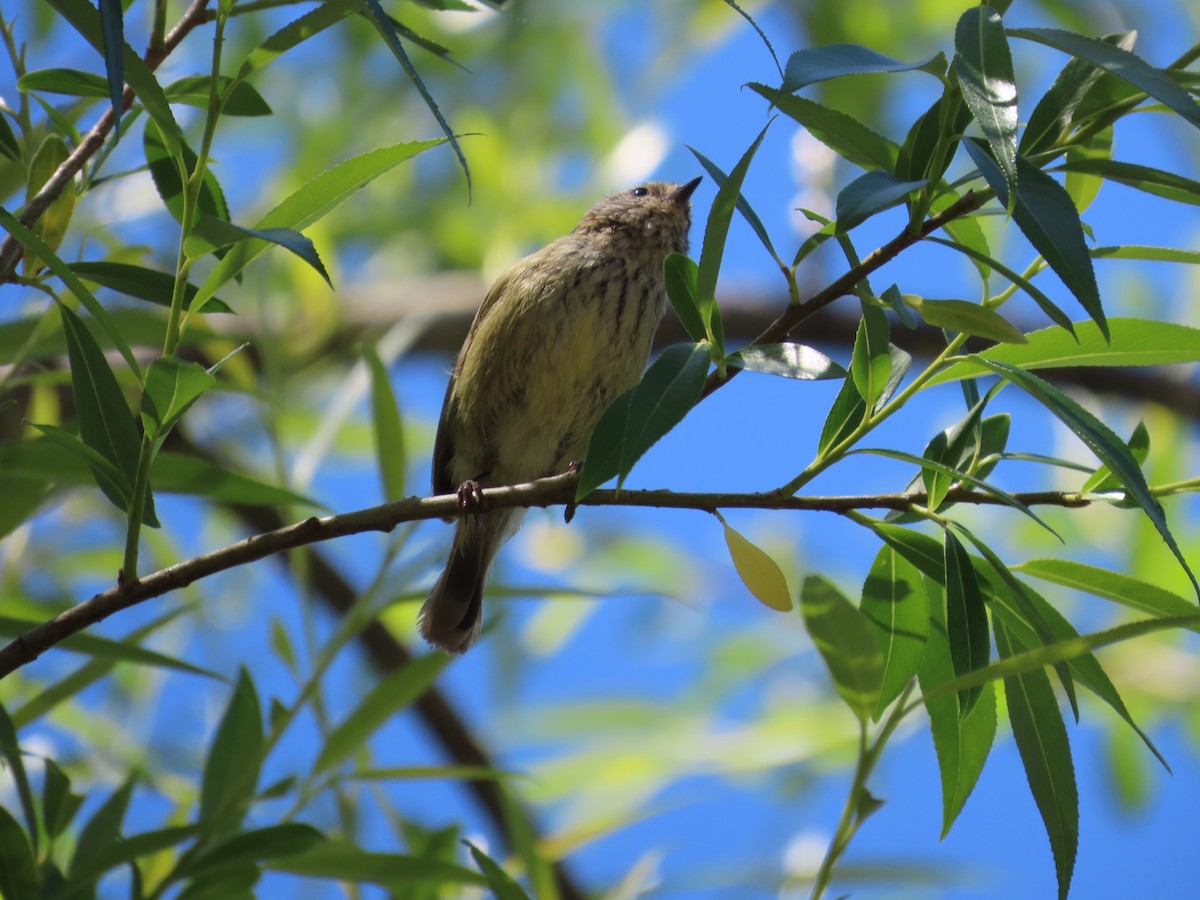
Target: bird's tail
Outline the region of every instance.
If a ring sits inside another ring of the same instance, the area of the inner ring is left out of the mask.
[[[457,522],[449,559],[444,570],[420,611],[418,625],[421,636],[431,645],[452,654],[464,653],[478,638],[481,626],[482,596],[487,572],[498,545],[491,537],[493,529],[481,526],[467,519]]]

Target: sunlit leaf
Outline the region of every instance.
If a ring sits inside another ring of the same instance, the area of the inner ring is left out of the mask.
[[[860,607],[864,615],[873,626],[882,650],[884,660],[880,695],[872,717],[878,721],[888,705],[898,696],[917,673],[923,656],[930,626],[929,595],[919,571],[892,548],[885,545],[879,551],[864,582]]]
[[[994,9],[984,5],[967,8],[956,26],[954,68],[963,98],[982,130],[1000,166],[1010,190],[1017,184],[1017,92],[1011,54],[1000,14]]]
[[[801,380],[825,380],[845,377],[847,373],[843,367],[819,351],[806,345],[786,342],[780,344],[750,345],[726,357],[725,364],[731,368],[737,368]]]
[[[918,311],[925,322],[930,325],[1003,343],[1027,343],[1023,333],[994,310],[969,301],[950,299],[932,299],[906,293],[903,300],[907,305]]]
[[[726,544],[739,576],[749,591],[761,602],[770,608],[783,612],[791,611],[793,605],[789,589],[782,571],[774,560],[764,551],[727,524],[723,522]]]
[[[883,679],[884,657],[876,638],[874,628],[865,615],[844,597],[836,587],[819,575],[806,577],[801,590],[800,605],[810,635],[828,667],[839,694],[859,719],[865,722],[873,713],[878,703]]]

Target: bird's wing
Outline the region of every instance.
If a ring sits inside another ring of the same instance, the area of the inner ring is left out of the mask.
[[[452,424],[457,412],[457,404],[454,397],[454,390],[465,360],[470,352],[474,338],[482,322],[494,307],[509,281],[513,270],[510,269],[499,277],[490,289],[474,318],[452,370],[446,392],[435,438],[432,462],[432,487],[436,494],[452,493],[460,486],[453,481],[450,472],[450,463],[454,456],[454,449],[452,441]]]

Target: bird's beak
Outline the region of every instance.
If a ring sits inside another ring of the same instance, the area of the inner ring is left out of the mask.
[[[678,188],[669,195],[669,199],[678,204],[684,204],[689,200],[692,194],[703,179],[703,176],[699,176]]]

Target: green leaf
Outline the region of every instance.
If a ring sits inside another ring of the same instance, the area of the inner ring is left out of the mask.
[[[1093,247],[1090,252],[1093,258],[1105,258],[1169,262],[1193,265],[1200,265],[1200,251],[1195,251],[1175,248],[1139,245],[1124,245],[1122,246],[1113,246]]]
[[[132,777],[128,777],[104,802],[91,817],[80,833],[68,871],[69,877],[87,867],[92,859],[97,857],[119,841],[123,821],[131,798],[134,782]]]
[[[371,377],[371,397],[372,419],[376,458],[382,485],[384,498],[389,501],[397,500],[405,496],[407,464],[403,424],[388,372],[373,346],[369,346],[363,351]]]
[[[994,310],[976,303],[953,299],[930,299],[906,293],[902,298],[907,305],[918,311],[924,321],[929,325],[1002,343],[1024,344],[1028,341],[1023,333]]]
[[[862,74],[885,74],[917,70],[935,71],[939,65],[944,72],[945,65],[944,55],[940,53],[924,61],[916,63],[905,63],[856,44],[833,44],[820,47],[803,49],[792,53],[787,62],[781,90],[786,93],[793,93],[808,85],[844,76]]]
[[[120,496],[123,504],[127,506],[133,489],[126,475],[98,451],[86,444],[75,435],[57,426],[46,424],[30,423],[32,427],[38,430],[52,442],[66,449],[87,463],[93,473],[86,483],[95,483],[98,478],[106,479]],[[48,476],[63,480],[63,475],[59,472],[51,472]]]
[[[1044,28],[1021,28],[1008,30],[1010,35],[1053,47],[1078,58],[1084,59],[1125,81],[1166,105],[1195,126],[1200,127],[1200,105],[1166,72],[1150,65],[1137,55],[1108,42],[1058,29]]]
[[[892,371],[892,361],[889,349],[890,326],[885,313],[877,306],[863,302],[862,307],[863,315],[857,330],[851,361],[850,372],[858,392],[870,409],[876,409]]]
[[[946,172],[956,152],[963,132],[971,121],[971,111],[962,101],[961,93],[954,84],[946,84],[942,94],[911,126],[902,145],[895,170],[899,177],[909,180],[926,178],[931,182],[938,182]]]
[[[1101,465],[1087,480],[1080,489],[1080,493],[1098,492],[1120,489],[1120,481],[1108,470],[1107,466]],[[1140,420],[1127,444],[1131,453],[1139,466],[1144,464],[1148,456],[1150,445],[1150,437],[1143,421]]]
[[[399,144],[370,151],[339,164],[317,176],[290,195],[255,224],[254,229],[285,228],[300,230],[317,221],[360,188],[401,163],[442,142],[435,140]],[[192,312],[200,311],[220,287],[236,275],[252,260],[271,245],[266,241],[248,240],[238,244],[219,262],[201,285],[198,293],[191,302]]]
[[[435,653],[416,658],[377,684],[339,725],[329,735],[313,766],[313,772],[319,774],[335,767],[365,745],[366,741],[396,713],[412,704],[430,688],[452,659],[444,653]]]
[[[903,180],[889,171],[875,170],[866,173],[848,184],[838,195],[836,203],[837,232],[845,233],[877,213],[901,203],[911,194],[927,185],[927,180]]]
[[[1200,182],[1168,171],[1110,159],[1108,154],[1098,155],[1085,155],[1069,152],[1065,162],[1055,168],[1066,173],[1068,181],[1074,176],[1093,176],[1117,182],[1136,189],[1180,203],[1200,206]],[[1110,133],[1107,128],[1103,134]]]
[[[883,654],[883,670],[880,695],[873,712],[873,718],[878,721],[888,705],[893,702],[917,673],[924,653],[930,626],[929,596],[919,571],[892,548],[884,545],[877,554],[862,588],[861,611],[872,625]]]
[[[33,232],[44,241],[49,250],[57,251],[65,236],[75,208],[77,196],[73,182],[67,184],[32,227]],[[26,188],[26,202],[30,202],[71,154],[62,136],[51,132],[44,138],[31,160]],[[36,274],[46,263],[38,258],[37,254],[29,250],[24,256],[24,270],[28,275]]]
[[[990,641],[987,614],[971,560],[965,549],[950,530],[946,530],[944,548],[946,627],[953,669],[956,676],[961,676],[986,665],[990,657]],[[959,693],[960,716],[968,714],[980,696],[978,688]]]
[[[0,704],[0,753],[7,765],[10,777],[15,787],[33,844],[33,851],[37,850],[38,828],[38,820],[33,800],[33,794],[29,784],[20,749],[16,728],[4,707]],[[16,830],[21,831],[18,824]]]
[[[1053,690],[1045,673],[1039,669],[1005,679],[1005,692],[1010,720],[1031,790],[1044,822],[1054,858],[1058,880],[1060,900],[1065,900],[1070,886],[1078,845],[1078,796],[1069,740]],[[1003,624],[996,623],[995,633],[998,650],[1002,658],[1012,657],[1019,650]]]
[[[97,98],[105,98],[109,96],[108,82],[105,78],[94,73],[67,68],[50,68],[26,73],[17,80],[17,89],[24,92],[37,91],[75,96]]]
[[[668,298],[676,314],[688,335],[696,342],[705,340],[706,333],[696,294],[698,267],[694,261],[682,254],[669,253],[664,262],[664,278]]]
[[[812,100],[756,83],[751,83],[747,86],[769,100],[771,104],[806,128],[811,135],[846,160],[867,170],[879,169],[893,171],[899,154],[899,147],[894,141],[880,135],[847,114],[823,105]]]
[[[122,62],[124,82],[128,84],[160,131],[166,146],[172,156],[179,155],[182,137],[167,100],[152,71],[141,58],[127,43],[122,43]],[[105,42],[99,11],[87,0],[46,0],[65,19],[101,54],[105,56]]]
[[[114,375],[98,345],[79,317],[60,303],[59,308],[67,341],[73,392],[82,439],[121,472],[125,483],[133,485],[139,458],[141,443],[133,417]],[[97,483],[108,498],[123,511],[127,511],[131,493],[123,491],[124,484],[114,482],[104,469],[92,467]],[[155,526],[152,497],[147,492],[144,522]]]
[[[1015,570],[1059,585],[1088,593],[1158,617],[1185,617],[1196,613],[1196,606],[1178,594],[1120,572],[1104,569],[1071,560],[1053,559],[1034,559],[1011,567]]]
[[[1084,366],[1157,366],[1200,361],[1200,330],[1175,323],[1132,318],[1115,318],[1109,321],[1108,340],[1091,321],[1077,323],[1075,340],[1056,327],[1028,333],[1024,345],[999,345],[956,361],[930,380],[930,385],[986,374],[990,363],[999,363],[1026,370]]]
[[[1033,110],[1021,138],[1019,152],[1028,157],[1057,145],[1072,129],[1077,108],[1105,72],[1084,59],[1073,58],[1069,61]],[[1106,37],[1102,40],[1131,51],[1137,32],[1126,32]]]
[[[42,814],[47,836],[53,839],[61,835],[67,828],[84,800],[84,796],[70,792],[70,779],[52,759],[46,757],[43,761],[44,771]]]
[[[472,857],[481,870],[496,900],[529,900],[529,896],[521,886],[496,863],[469,841],[462,841],[469,849]]]
[[[243,666],[209,748],[204,766],[200,793],[198,819],[207,823],[239,823],[254,796],[262,763],[263,730],[260,700],[249,673]]]
[[[103,53],[112,111],[114,118],[114,134],[120,136],[120,120],[123,109],[123,93],[125,81],[124,66],[124,52],[125,46],[123,17],[124,11],[121,0],[99,0],[98,4],[103,42]]]
[[[782,268],[784,264],[777,254],[764,225],[760,218],[750,205],[743,195],[739,193],[736,202],[736,208],[743,216],[772,258]],[[728,177],[718,166],[698,151],[689,148],[716,184],[719,190],[725,183]]]
[[[273,506],[299,504],[314,507],[320,505],[313,499],[281,487],[258,480],[203,459],[172,452],[163,451],[156,455],[151,471],[152,480],[158,491],[207,497],[215,501],[240,504]]]
[[[808,381],[844,378],[847,373],[843,367],[816,349],[802,344],[786,342],[775,344],[762,344],[748,346],[726,357],[725,363],[728,367]]]
[[[1017,92],[1011,55],[1000,13],[986,5],[967,8],[956,26],[954,67],[963,99],[981,128],[998,162],[1010,190],[1017,185],[1017,127],[1018,115]]]
[[[960,713],[958,695],[952,692],[935,695],[936,688],[952,680],[954,676],[950,646],[946,636],[945,607],[941,591],[929,581],[928,588],[931,619],[926,646],[918,674],[923,700],[930,718],[930,727],[939,766],[943,804],[942,839],[948,834],[977,782],[994,742],[997,725],[995,686],[991,683],[982,684],[978,700],[966,715]]]
[[[216,380],[199,363],[179,359],[173,356],[165,356],[155,359],[147,370],[143,401],[143,424],[147,434],[154,434],[159,438],[163,438],[193,403],[216,384]]]
[[[724,355],[724,339],[719,310],[716,305],[715,294],[717,280],[733,213],[738,204],[741,188],[750,165],[770,126],[768,122],[720,186],[713,201],[706,225],[697,276],[696,297],[708,338],[713,344],[719,357]],[[689,148],[703,164],[704,160],[693,148]]]
[[[727,547],[740,579],[755,598],[768,607],[781,612],[789,612],[793,607],[791,596],[783,573],[776,562],[764,551],[722,520]]]
[[[1122,483],[1131,499],[1143,509],[1187,574],[1199,597],[1200,586],[1168,527],[1162,506],[1150,491],[1140,467],[1127,446],[1103,423],[1057,388],[1037,376],[1006,363],[987,360],[988,367],[1023,389],[1049,409],[1084,442]]]
[[[138,299],[146,300],[167,308],[171,306],[175,278],[171,274],[131,264],[104,261],[94,262],[79,262],[67,264],[71,271],[81,278]],[[206,303],[205,312],[233,312],[224,302],[213,297]],[[197,291],[197,287],[189,282],[185,287],[185,308],[189,307]]]
[[[1113,147],[1113,128],[1110,126],[1083,140],[1073,143],[1067,150],[1065,168],[1064,186],[1079,211],[1084,212],[1096,198],[1104,182],[1103,178],[1083,171],[1073,170],[1069,167],[1083,163],[1085,166],[1092,161],[1105,162],[1110,161]]]
[[[618,396],[603,413],[590,439],[576,489],[576,501],[580,500],[604,483],[619,474],[626,430],[629,423],[629,410],[636,387]]]
[[[1020,287],[1053,321],[1070,334],[1074,334],[1074,326],[1068,316],[1047,296],[1030,281],[985,252],[972,245],[957,239],[953,241],[930,235],[925,240],[953,248],[989,270],[993,269],[1010,282]]]
[[[143,132],[143,151],[156,189],[175,222],[182,222],[184,185],[181,177],[178,159],[182,158],[189,178],[195,173],[198,162],[197,154],[180,138],[180,148],[173,152],[164,140],[161,131],[154,122],[147,122]],[[206,214],[224,220],[229,219],[229,211],[223,191],[216,176],[211,167],[206,167],[198,198],[197,216]]]
[[[218,80],[218,90],[222,97],[220,111],[222,115],[249,117],[267,116],[272,114],[271,108],[257,90],[247,83],[228,76],[221,76]],[[187,104],[204,110],[208,110],[211,75],[194,75],[178,79],[164,89],[166,97],[172,102]]]
[[[196,856],[187,858],[180,866],[175,875],[180,878],[196,876],[216,867],[228,867],[250,862],[255,862],[301,854],[327,840],[321,832],[307,824],[290,822],[238,833],[220,842]]]
[[[20,145],[5,116],[0,113],[0,155],[18,163],[21,159]]]
[[[266,869],[314,878],[326,878],[355,883],[369,883],[381,885],[394,892],[406,894],[411,886],[429,884],[441,887],[456,885],[487,886],[486,878],[477,873],[452,863],[397,854],[367,852],[347,842],[328,841],[309,848],[301,854],[266,861]]]
[[[849,436],[866,415],[866,405],[852,377],[847,376],[826,417],[818,443],[818,456],[824,457],[828,451]]]
[[[66,638],[56,644],[56,648],[114,662],[126,662],[200,675],[215,679],[221,678],[215,672],[165,654],[143,648],[128,641],[117,641],[82,632]],[[0,636],[12,639],[38,625],[38,621],[7,616],[0,616]]]
[[[810,635],[826,663],[838,692],[860,721],[866,722],[878,705],[883,679],[884,657],[876,638],[874,628],[866,616],[845,598],[837,588],[819,575],[806,577],[801,590],[800,605]]]
[[[109,314],[61,259],[32,231],[24,226],[7,210],[0,208],[0,225],[25,246],[27,252],[34,252],[48,268],[63,281],[80,302],[93,316],[125,360],[139,381],[142,377],[141,369],[121,332]]]
[[[284,26],[267,38],[250,53],[239,68],[235,80],[241,82],[289,50],[306,40],[315,36],[361,9],[360,0],[328,0]]]
[[[202,213],[196,223],[196,227],[184,242],[185,253],[192,258],[200,257],[223,247],[252,239],[258,239],[287,249],[309,265],[332,287],[332,282],[311,240],[298,231],[288,228],[248,228]]]
[[[106,872],[139,857],[154,854],[175,846],[200,834],[202,830],[202,825],[192,824],[170,827],[120,838],[87,858],[86,864],[72,866],[70,885],[82,886],[94,881]]]
[[[947,222],[942,226],[955,244],[968,247],[978,255],[969,257],[977,269],[982,280],[987,281],[991,274],[991,265],[986,261],[990,254],[990,246],[976,216],[966,215]],[[929,210],[933,214],[940,213],[961,199],[958,193],[953,191],[942,191],[934,199]]]
[[[29,839],[19,823],[4,807],[0,805],[0,896],[21,900],[41,896],[37,869]]]
[[[1106,335],[1108,328],[1078,212],[1070,196],[1058,182],[1022,157],[1017,157],[1018,183],[1012,214],[1016,224]],[[977,141],[968,138],[964,145],[1002,204],[1009,206],[1006,184],[994,161]]]

